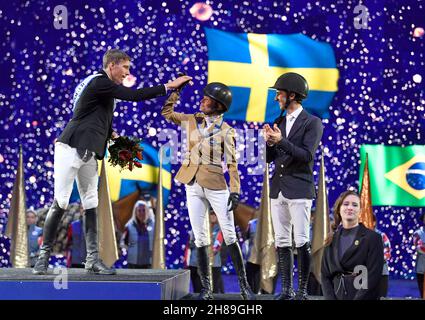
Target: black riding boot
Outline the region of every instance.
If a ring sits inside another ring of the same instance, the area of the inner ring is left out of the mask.
[[[43,275],[47,273],[49,262],[50,255],[53,248],[54,240],[55,242],[58,226],[65,210],[59,207],[57,200],[55,199],[47,214],[43,229],[43,243],[40,249],[40,253],[32,271],[33,274]]]
[[[89,273],[108,275],[112,275],[116,274],[116,270],[113,268],[108,268],[102,261],[99,257],[98,248],[97,225],[97,219],[96,208],[86,210],[83,218],[83,222],[84,228],[87,253],[85,265],[85,270]]]
[[[277,296],[276,296],[275,300],[291,300],[294,298],[293,285],[292,286],[293,279],[293,275],[292,271],[293,265],[293,253],[291,247],[277,247],[278,259],[278,264],[279,270],[281,274],[282,286],[282,292]]]
[[[301,247],[297,248],[298,256],[298,291],[295,297],[296,300],[307,300],[307,289],[311,263],[310,245],[309,241]]]
[[[246,277],[246,273],[241,250],[239,244],[236,242],[227,246],[229,252],[238,277],[241,293],[243,300],[256,300],[256,297],[249,285]]]
[[[203,246],[197,248],[198,271],[201,283],[201,290],[197,300],[210,300],[214,299],[211,287],[211,283],[212,279],[210,279],[209,268],[209,259],[208,252],[209,246]]]

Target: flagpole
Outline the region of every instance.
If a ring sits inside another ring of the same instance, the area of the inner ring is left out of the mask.
[[[99,256],[108,266],[112,266],[119,257],[116,236],[112,205],[110,195],[106,163],[106,158],[102,160],[100,181],[99,186],[99,192],[98,220],[99,226],[98,230],[99,246]]]
[[[260,265],[260,288],[267,292],[271,293],[273,290],[273,279],[277,273],[277,261],[274,238],[274,232],[272,223],[270,199],[269,194],[269,168],[266,162],[263,178],[263,186],[260,207],[258,213],[258,217],[254,245],[252,249],[251,256],[247,258],[249,262]]]
[[[316,202],[316,208],[313,226],[312,247],[311,253],[312,257],[312,272],[319,283],[321,283],[321,262],[323,254],[324,248],[324,242],[330,231],[329,205],[328,202],[325,171],[324,160],[324,154],[322,149],[321,156],[318,190],[318,196]]]
[[[359,220],[362,223],[368,228],[373,230],[375,226],[374,225],[373,212],[371,194],[371,188],[369,171],[368,160],[368,153],[366,153],[365,162],[363,173],[361,189],[360,193],[361,209]]]
[[[16,268],[25,268],[29,266],[28,243],[28,231],[26,223],[26,200],[24,178],[23,156],[22,145],[19,146],[19,156],[17,173],[13,187],[10,209],[8,216],[8,221],[5,235],[11,239],[10,260],[13,267]]]
[[[164,210],[163,203],[163,191],[162,193],[163,186],[162,182],[163,176],[162,172],[163,168],[163,146],[159,150],[159,166],[158,179],[157,200],[156,204],[154,238],[153,244],[152,265],[152,269],[166,269],[165,260],[164,235],[165,231]]]

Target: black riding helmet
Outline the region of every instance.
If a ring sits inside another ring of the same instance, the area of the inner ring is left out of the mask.
[[[299,74],[291,72],[281,75],[276,81],[274,86],[269,88],[279,90],[297,93],[303,100],[307,97],[309,89],[308,84],[305,78]]]
[[[203,92],[205,96],[207,96],[220,103],[224,106],[225,110],[226,113],[229,109],[232,101],[232,94],[230,88],[224,84],[219,82],[211,82],[213,83],[209,83],[204,89]]]

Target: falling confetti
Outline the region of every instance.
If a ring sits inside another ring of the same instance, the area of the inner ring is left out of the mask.
[[[421,37],[423,36],[425,32],[423,28],[421,27],[417,27],[414,29],[413,36],[416,37]]]
[[[0,210],[8,211],[17,167],[19,143],[23,145],[28,206],[39,208],[50,205],[53,200],[53,162],[54,142],[72,116],[71,99],[76,85],[88,75],[100,70],[105,49],[120,47],[132,56],[132,72],[137,78],[137,86],[146,87],[166,83],[181,71],[193,76],[194,86],[185,88],[177,111],[191,113],[198,110],[203,88],[207,83],[208,50],[203,27],[243,33],[301,33],[315,40],[329,43],[335,51],[340,76],[339,89],[330,107],[330,119],[323,119],[324,133],[321,146],[324,150],[330,206],[340,193],[350,187],[358,189],[359,149],[362,144],[381,144],[403,146],[424,143],[425,93],[422,83],[424,64],[424,29],[415,25],[423,19],[423,3],[414,1],[406,5],[404,1],[387,3],[376,0],[366,2],[370,16],[367,29],[355,29],[353,11],[359,0],[323,2],[290,2],[263,0],[254,7],[250,1],[213,1],[195,3],[187,0],[150,2],[122,1],[104,2],[101,7],[91,4],[79,6],[73,1],[61,1],[69,10],[68,29],[55,30],[51,11],[57,2],[49,0],[4,4],[0,10],[0,29],[2,33],[0,69],[2,75],[0,87]],[[414,268],[412,234],[419,225],[418,218],[424,208],[386,207],[375,207],[379,229],[388,235],[394,249],[390,264],[391,277],[413,278]],[[161,117],[160,109],[165,97],[138,103],[120,101],[115,112],[114,127],[120,134],[139,136],[157,148],[168,142],[158,139],[165,129],[176,129]],[[173,179],[172,191],[166,210],[166,245],[168,268],[181,268],[190,224],[186,207],[185,188]],[[261,128],[262,124],[230,121],[230,125],[240,132],[237,141],[240,151],[241,201],[258,208],[261,195],[262,174],[254,174],[256,154],[251,155],[245,141],[249,140],[258,149],[258,139],[248,140],[244,130]],[[9,241],[0,235],[0,266],[8,266]],[[315,161],[316,182],[320,158],[318,150]],[[0,216],[0,226],[3,231],[7,218]],[[171,174],[174,178],[179,166],[173,165]],[[136,80],[132,78],[131,86],[135,86]],[[226,273],[232,270],[225,266]]]
[[[414,82],[419,84],[419,82],[420,84],[422,80],[422,76],[418,74],[416,74],[413,76],[413,80]]]
[[[202,2],[198,2],[193,5],[189,10],[192,16],[197,19],[201,21],[206,21],[210,19],[213,13],[213,11],[212,7],[208,4]]]

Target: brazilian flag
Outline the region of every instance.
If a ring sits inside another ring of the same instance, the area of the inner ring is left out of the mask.
[[[336,92],[339,75],[333,49],[329,44],[314,40],[302,34],[270,34],[234,33],[205,28],[208,50],[208,82],[222,82],[231,88],[233,96],[233,101],[229,111],[225,114],[225,118],[235,120],[262,122],[272,122],[280,115],[279,105],[274,101],[275,95],[275,90],[269,89],[280,75],[287,72],[296,72],[305,77],[310,87],[310,91],[307,99],[303,101],[303,106],[311,113],[323,118],[329,118],[329,107]]]
[[[425,145],[414,145],[405,147],[377,145],[362,145],[360,151],[362,164],[360,172],[360,180],[363,175],[364,162],[367,152],[371,187],[372,204],[377,206],[384,205],[420,207],[425,207]]]

